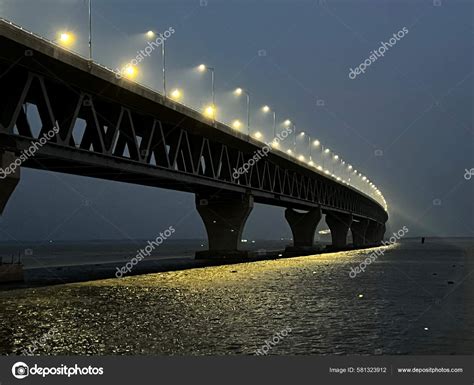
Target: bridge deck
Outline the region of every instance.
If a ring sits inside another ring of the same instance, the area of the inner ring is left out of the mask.
[[[167,98],[144,86],[125,79],[117,79],[113,71],[21,29],[6,21],[0,20],[0,92],[0,150],[19,154],[31,145],[31,141],[58,125],[58,135],[39,149],[36,155],[28,159],[23,166],[197,193],[219,190],[253,195],[256,202],[280,206],[307,209],[314,207],[351,214],[383,223],[387,220],[387,213],[377,201],[363,193],[278,150],[274,149],[253,167],[248,174],[233,179],[232,171],[248,161],[264,144],[219,122],[209,120],[199,112]],[[37,106],[43,127],[38,135],[33,135],[33,124],[25,111],[26,104]],[[79,120],[85,122],[84,134],[80,140],[75,136]]]

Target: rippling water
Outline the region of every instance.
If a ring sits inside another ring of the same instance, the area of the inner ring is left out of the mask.
[[[287,328],[292,330],[270,349],[269,354],[474,354],[474,262],[474,241],[454,240],[430,240],[423,245],[410,241],[391,247],[362,273],[352,280],[349,276],[349,268],[358,264],[371,253],[373,249],[288,259],[196,269],[49,287],[0,292],[0,354],[20,354],[27,346],[36,354],[253,354],[277,333]]]

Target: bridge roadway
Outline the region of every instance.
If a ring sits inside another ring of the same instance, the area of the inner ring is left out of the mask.
[[[221,123],[204,117],[201,113],[167,98],[150,89],[126,79],[117,79],[111,70],[51,43],[4,20],[0,21],[0,168],[4,170],[37,140],[54,128],[59,131],[42,146],[36,146],[34,156],[28,156],[13,173],[0,175],[0,213],[2,213],[21,176],[21,167],[27,167],[195,193],[196,207],[204,222],[209,240],[209,251],[200,253],[197,257],[225,257],[246,256],[239,249],[243,228],[255,202],[287,208],[285,214],[293,234],[294,244],[288,247],[288,252],[307,254],[314,250],[314,237],[316,228],[324,213],[326,222],[331,231],[333,248],[345,248],[350,228],[355,248],[379,244],[383,238],[388,214],[378,202],[361,192],[276,149],[272,150],[245,173],[236,179],[232,172],[245,164],[262,147],[262,143]],[[37,130],[26,108],[37,108],[42,128]]]

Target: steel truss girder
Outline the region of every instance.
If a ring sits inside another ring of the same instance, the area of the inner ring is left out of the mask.
[[[143,114],[140,110],[60,82],[19,67],[9,71],[0,80],[0,131],[13,137],[37,139],[56,126],[60,130],[46,146],[60,146],[86,153],[94,153],[113,160],[118,159],[138,165],[142,165],[198,177],[202,180],[212,180],[244,188],[248,191],[260,191],[273,196],[275,201],[300,201],[301,205],[310,207],[315,205],[372,219],[383,224],[386,220],[386,213],[373,201],[351,189],[317,173],[311,173],[295,164],[287,168],[288,161],[272,153],[256,162],[248,172],[235,177],[234,173],[254,156],[253,152],[221,142],[210,136],[197,135],[187,126],[171,126],[158,115]],[[26,109],[33,105],[37,109],[41,126],[38,134],[34,135],[32,128],[36,122],[31,122]],[[71,168],[71,173],[79,169]]]

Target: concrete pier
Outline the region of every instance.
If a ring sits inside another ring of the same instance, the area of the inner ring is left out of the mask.
[[[292,254],[307,255],[319,251],[319,248],[314,246],[314,238],[316,229],[322,217],[322,213],[320,208],[315,208],[307,212],[300,213],[291,208],[287,208],[285,211],[285,217],[289,224],[293,235],[293,246],[288,246],[285,251],[286,254]]]
[[[238,258],[248,256],[248,252],[239,250],[243,231],[246,222],[253,208],[254,201],[252,196],[235,194],[210,195],[196,194],[196,208],[202,219],[206,228],[209,244],[209,250],[196,252],[196,258]]]
[[[366,232],[369,224],[369,220],[367,219],[362,219],[358,221],[359,222],[353,221],[351,224],[351,230],[353,242],[354,247],[362,247],[366,245],[367,245],[366,236]]]
[[[381,224],[375,221],[369,220],[369,224],[366,233],[367,244],[372,245],[379,245],[381,242],[383,238],[385,231],[385,224]]]
[[[331,212],[326,214],[326,222],[330,230],[332,239],[332,248],[343,248],[347,246],[347,237],[348,231],[351,226],[352,220],[352,215],[348,214],[344,214],[335,212]]]

